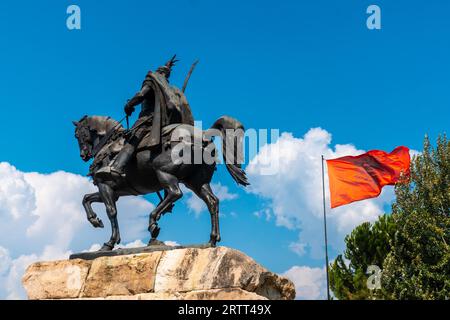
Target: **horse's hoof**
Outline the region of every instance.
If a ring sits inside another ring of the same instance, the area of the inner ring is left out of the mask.
[[[220,234],[212,234],[210,235],[210,239],[209,243],[210,243],[212,247],[215,247],[217,242],[220,242],[221,241],[221,237]]]
[[[89,219],[89,222],[94,226],[92,227],[99,228],[104,228],[104,227],[103,223],[101,219],[97,217]]]
[[[216,247],[216,242],[214,241],[209,241],[208,243],[209,247],[214,248]]]
[[[148,246],[163,245],[165,245],[164,242],[152,238],[148,243]]]
[[[215,238],[211,238],[209,242],[208,242],[211,248],[212,246],[213,248],[216,247],[216,242],[217,242]]]

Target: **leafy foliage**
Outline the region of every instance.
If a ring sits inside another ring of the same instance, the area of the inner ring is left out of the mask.
[[[425,140],[423,153],[415,158],[411,166],[411,178],[407,183],[399,184],[396,188],[397,199],[393,207],[393,214],[398,229],[392,242],[392,249],[385,260],[383,279],[383,285],[391,298],[398,299],[450,299],[450,156],[450,144],[445,135],[439,138],[436,149],[432,148],[427,138]]]
[[[362,224],[354,229],[345,239],[346,247],[344,254],[347,264],[340,254],[331,266],[330,273],[330,286],[335,296],[339,299],[374,299],[380,296],[379,292],[369,290],[367,286],[367,278],[366,271],[369,265],[373,265],[382,266],[385,258],[391,249],[390,244],[391,240],[394,236],[396,230],[396,226],[393,217],[389,215],[383,215],[372,225],[367,222]]]

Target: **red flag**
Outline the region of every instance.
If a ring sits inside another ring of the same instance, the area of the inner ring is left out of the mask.
[[[396,184],[402,174],[409,176],[410,159],[409,148],[402,146],[395,148],[390,154],[379,150],[373,150],[358,156],[347,156],[335,159],[327,160],[328,171],[331,202],[331,207],[333,208],[360,200],[376,197],[380,194],[383,186]]]

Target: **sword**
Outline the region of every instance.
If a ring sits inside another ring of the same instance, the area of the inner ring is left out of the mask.
[[[182,92],[184,93],[186,89],[188,82],[192,74],[192,73],[199,61],[200,60],[196,60],[192,65],[186,77],[182,88]]]

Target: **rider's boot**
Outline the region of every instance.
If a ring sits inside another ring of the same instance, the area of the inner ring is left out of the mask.
[[[111,166],[106,166],[100,169],[95,173],[95,177],[104,180],[116,180],[125,178],[126,174],[124,173],[124,169],[127,164],[131,158],[133,154],[135,149],[133,145],[127,143],[119,153],[117,157]]]

